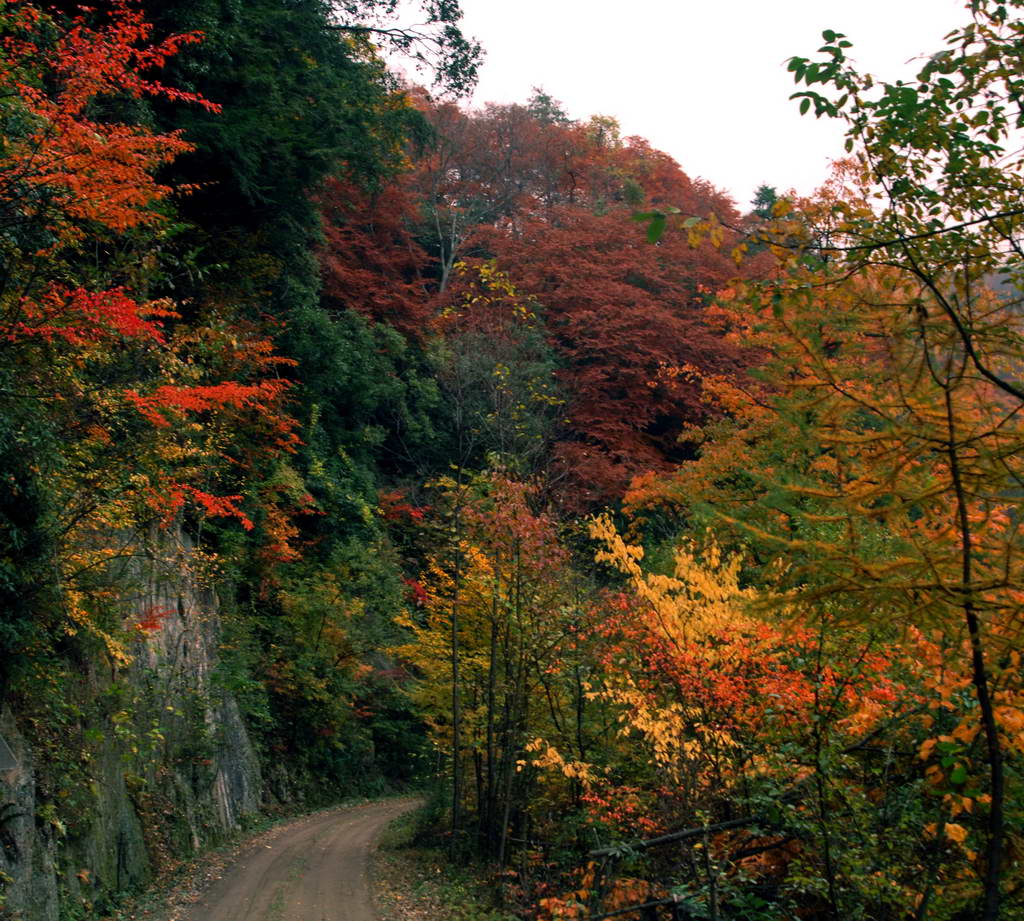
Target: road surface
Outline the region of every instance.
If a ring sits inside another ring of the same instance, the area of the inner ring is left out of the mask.
[[[367,874],[369,852],[378,833],[395,817],[420,805],[418,800],[410,799],[364,804],[309,816],[289,824],[242,853],[184,914],[185,921],[378,921],[372,905]]]

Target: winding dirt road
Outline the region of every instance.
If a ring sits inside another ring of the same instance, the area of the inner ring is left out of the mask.
[[[390,820],[416,807],[420,801],[411,799],[364,804],[306,817],[279,829],[273,837],[247,850],[203,894],[184,916],[185,921],[376,921],[367,878],[368,854],[377,835]]]

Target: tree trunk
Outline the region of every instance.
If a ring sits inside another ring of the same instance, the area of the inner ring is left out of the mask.
[[[982,631],[973,595],[973,537],[959,454],[952,395],[947,385],[945,396],[949,439],[947,445],[950,468],[957,504],[957,516],[961,539],[961,588],[963,599],[962,608],[971,646],[972,682],[980,710],[988,763],[991,801],[989,809],[982,912],[979,921],[996,921],[1000,913],[1002,868],[1005,832],[1005,782],[1003,756],[994,713],[987,669],[985,664]]]

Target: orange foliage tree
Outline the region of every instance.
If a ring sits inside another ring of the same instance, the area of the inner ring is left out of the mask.
[[[712,537],[675,547],[670,565],[644,565],[644,548],[625,542],[608,518],[599,518],[591,530],[600,543],[599,557],[628,580],[625,593],[607,597],[587,643],[593,663],[587,697],[611,714],[616,730],[584,763],[569,763],[546,739],[534,741],[529,764],[571,784],[582,778],[586,821],[595,842],[614,842],[596,850],[605,863],[591,865],[581,891],[547,900],[546,911],[553,917],[613,910],[651,898],[689,902],[693,910],[715,914],[740,907],[751,884],[778,905],[828,911],[830,894],[813,881],[830,879],[871,917],[886,917],[892,906],[912,902],[921,865],[883,881],[859,879],[861,862],[891,847],[902,831],[892,817],[880,821],[872,801],[899,801],[900,784],[879,776],[867,749],[939,695],[926,693],[916,658],[929,643],[915,645],[913,654],[889,651],[870,628],[844,629],[836,612],[781,604],[771,589],[746,586],[748,569],[740,555],[724,553]],[[858,825],[856,847],[833,821],[837,809]],[[630,850],[629,843],[669,835],[666,851]],[[896,732],[904,746],[922,738],[920,723],[917,733]],[[635,898],[640,879],[649,880],[642,899]]]
[[[933,267],[927,280],[892,263],[865,264],[854,241],[873,215],[861,191],[870,185],[856,168],[847,167],[824,199],[789,215],[782,205],[768,231],[782,272],[768,285],[734,285],[719,298],[737,335],[764,358],[758,377],[706,379],[705,393],[724,413],[721,422],[690,433],[701,457],[668,481],[637,481],[628,500],[636,510],[669,505],[694,517],[709,513],[719,533],[753,547],[763,575],[774,565],[782,568],[765,607],[797,606],[837,618],[829,629],[838,636],[866,627],[919,662],[910,701],[916,710],[895,736],[920,756],[903,768],[925,780],[924,791],[936,808],[916,816],[916,880],[893,902],[919,914],[993,909],[1005,879],[1017,871],[1011,860],[1020,832],[1013,785],[1021,749],[1022,707],[1019,661],[1022,561],[1014,498],[1021,477],[1017,460],[1023,447],[1018,401],[990,379],[993,373],[1011,378],[1022,354],[1014,299],[980,283],[986,260]],[[980,373],[938,297],[952,299],[970,314],[972,347],[988,373]],[[821,260],[819,230],[828,224],[831,253],[849,246],[854,256]],[[829,911],[846,911],[835,865],[829,875]]]

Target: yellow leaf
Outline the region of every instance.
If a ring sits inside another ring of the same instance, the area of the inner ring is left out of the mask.
[[[947,823],[945,826],[945,835],[951,840],[959,844],[964,842],[968,833],[967,829],[956,823]]]

